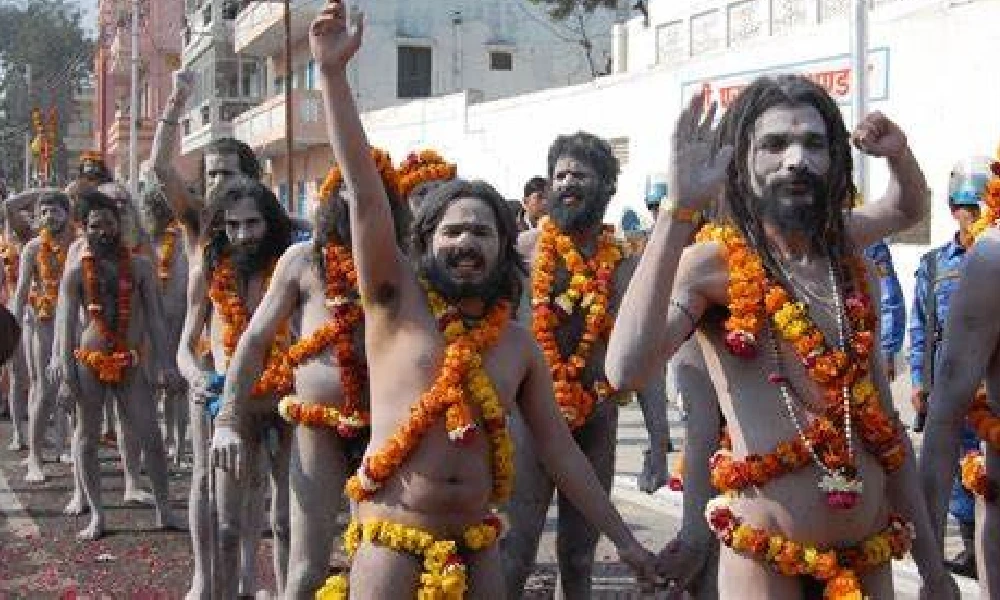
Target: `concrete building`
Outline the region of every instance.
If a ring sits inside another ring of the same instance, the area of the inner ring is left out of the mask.
[[[602,11],[554,24],[540,7],[520,0],[360,0],[351,3],[351,10],[366,13],[365,43],[351,65],[349,74],[361,110],[372,110],[460,92],[474,104],[542,89],[585,82],[610,71],[612,61],[612,24],[628,11]],[[265,101],[235,118],[235,137],[250,143],[265,160],[266,171],[281,200],[302,215],[332,162],[326,136],[316,70],[308,49],[306,28],[325,3],[320,0],[292,0],[292,37],[293,187],[288,185],[285,139],[285,77],[283,9],[282,2],[251,2],[237,15],[235,25],[235,48],[242,60],[262,59],[264,67]],[[581,44],[585,38],[592,45],[589,59]],[[403,155],[399,151],[393,155],[398,161]]]
[[[262,61],[254,57],[239,57],[234,51],[235,18],[240,8],[248,3],[235,0],[183,0],[184,16],[181,37],[182,50],[181,59],[184,68],[196,72],[195,87],[186,115],[181,119],[182,134],[181,153],[192,156],[213,140],[234,135],[233,123],[237,116],[260,103],[264,93],[265,81]]]
[[[132,115],[137,121],[137,156],[139,163],[148,157],[157,120],[172,89],[171,74],[180,64],[183,0],[145,0],[140,3],[140,21],[138,77],[138,106],[130,107],[131,65],[131,2],[127,0],[98,0],[98,25],[99,45],[95,60],[96,98],[93,104],[97,146],[102,152],[108,166],[120,181],[127,181],[129,158],[129,119]],[[180,161],[182,173],[191,173],[190,161]]]
[[[75,176],[81,153],[90,150],[94,150],[97,146],[95,137],[97,133],[94,120],[96,96],[96,78],[91,77],[80,83],[73,95],[73,113],[68,116],[67,120],[63,145],[67,154],[68,175],[71,177]]]

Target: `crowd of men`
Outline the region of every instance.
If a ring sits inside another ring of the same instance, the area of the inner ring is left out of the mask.
[[[902,301],[884,238],[915,225],[928,211],[929,189],[903,130],[880,112],[869,115],[850,133],[828,93],[803,76],[762,77],[745,89],[720,119],[716,105],[697,95],[677,118],[663,188],[647,199],[656,223],[640,244],[626,244],[603,221],[620,169],[608,142],[585,132],[559,136],[548,149],[545,176],[529,180],[517,211],[487,182],[475,180],[432,150],[416,150],[398,164],[367,141],[345,71],[362,41],[363,19],[348,25],[344,3],[330,0],[309,29],[335,162],[318,193],[310,224],[291,217],[265,183],[254,151],[234,138],[216,141],[204,150],[198,182],[186,182],[175,169],[178,121],[193,90],[191,74],[178,71],[135,199],[91,156],[71,186],[23,191],[4,202],[3,287],[10,314],[0,315],[14,450],[27,449],[27,482],[45,481],[47,458],[73,463],[74,489],[65,513],[90,515],[81,544],[106,533],[97,455],[104,427],[116,426],[128,501],[153,504],[159,527],[190,530],[194,564],[188,598],[228,598],[256,591],[255,556],[265,515],[270,515],[278,593],[291,598],[504,598],[521,596],[556,491],[559,597],[589,598],[597,537],[607,535],[643,590],[706,598],[892,598],[891,560],[911,554],[922,578],[921,597],[939,599],[959,596],[949,570],[978,577],[985,598],[999,593],[997,363],[1000,321],[990,315],[1000,284],[1000,165],[958,171],[948,199],[959,228],[954,240],[922,259],[909,332],[917,430],[925,431],[919,462],[888,392],[902,340]],[[663,374],[668,360],[687,415],[683,527],[654,554],[637,542],[610,500],[619,405],[637,394],[651,436],[641,483],[648,492],[666,484],[667,425]],[[859,203],[852,179],[851,145],[887,162],[892,179],[883,198]],[[168,459],[183,457],[189,431],[193,466],[187,525],[169,509]],[[946,566],[942,542],[949,496],[966,549]],[[347,572],[330,576],[330,557],[340,536],[349,561]],[[141,487],[142,466],[152,485],[152,495]]]

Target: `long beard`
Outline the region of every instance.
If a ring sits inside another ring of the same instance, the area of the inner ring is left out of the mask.
[[[117,255],[121,245],[121,238],[116,236],[88,235],[87,240],[89,246],[92,252],[99,256],[108,257]]]
[[[549,216],[562,232],[573,233],[589,230],[601,223],[610,197],[602,197],[596,192],[590,192],[582,186],[570,186],[557,191],[551,192],[548,202]],[[577,202],[568,206],[562,199],[571,196],[577,197]]]
[[[258,243],[252,246],[244,247],[240,248],[236,247],[232,247],[232,257],[233,263],[239,272],[246,275],[254,274],[260,272],[265,266],[267,258],[262,250],[262,245]]]
[[[785,232],[806,235],[818,247],[823,245],[822,234],[826,228],[827,208],[830,201],[828,185],[822,179],[810,173],[805,173],[800,177],[810,186],[811,202],[789,200],[781,197],[781,188],[790,182],[774,182],[765,186],[762,195],[757,199],[756,206],[762,218],[772,222]]]
[[[462,282],[455,282],[448,274],[444,266],[432,256],[426,255],[420,259],[419,267],[420,275],[428,281],[431,287],[448,301],[452,303],[471,298],[477,298],[483,300],[489,307],[499,298],[501,287],[500,283],[502,275],[499,268],[494,268],[487,278],[478,283]]]

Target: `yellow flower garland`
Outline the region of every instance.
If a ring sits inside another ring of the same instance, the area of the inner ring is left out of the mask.
[[[349,559],[353,558],[362,541],[413,555],[422,561],[423,566],[416,598],[423,599],[460,600],[465,597],[468,588],[466,566],[460,552],[459,544],[453,540],[438,539],[432,534],[422,529],[383,520],[374,520],[363,523],[352,521],[344,534],[344,547]],[[481,522],[468,527],[463,532],[461,550],[472,552],[480,551],[493,545],[503,535],[504,523],[498,515],[492,513]],[[349,577],[345,573],[328,578],[324,586],[316,592],[315,600],[347,600],[349,592]]]

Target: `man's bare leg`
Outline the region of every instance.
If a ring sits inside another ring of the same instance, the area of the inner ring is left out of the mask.
[[[117,440],[117,435],[115,429],[116,417],[115,417],[113,401],[109,398],[105,400],[103,408],[103,428],[101,432],[102,440],[109,444]]]
[[[559,574],[555,596],[570,599],[588,599],[592,597],[592,572],[596,547],[600,534],[568,500],[560,493],[558,497],[558,513],[556,546]],[[588,458],[601,485],[609,494],[614,474],[615,450],[618,410],[613,400],[597,404],[589,421],[574,434],[581,449]]]
[[[186,432],[189,418],[188,413],[187,392],[172,393],[162,389],[157,396],[162,398],[165,427],[165,441],[169,456],[176,467],[180,467],[183,457],[186,444]]]
[[[124,503],[133,505],[154,506],[155,502],[154,496],[144,488],[142,477],[142,458],[141,448],[142,440],[137,431],[130,426],[124,411],[130,410],[124,407],[122,400],[127,398],[125,390],[120,390],[112,393],[117,431],[118,449],[121,460],[124,479]],[[141,402],[148,403],[152,401],[152,395],[141,398]]]
[[[210,505],[211,500],[209,475],[210,463],[209,447],[212,431],[210,417],[206,414],[204,406],[191,400],[190,405],[191,422],[192,470],[188,508],[188,515],[194,565],[194,570],[190,587],[186,596],[187,600],[203,599],[208,600],[211,596],[210,592],[212,549],[211,543],[212,535],[211,529],[214,525],[211,518]]]
[[[12,437],[8,449],[14,451],[19,451],[26,448],[25,424],[28,419],[28,410],[30,386],[26,356],[28,352],[27,344],[22,342],[22,346],[16,351],[10,363],[9,376],[8,402],[12,426]],[[22,340],[28,339],[33,333],[32,328],[26,327],[22,334]]]
[[[802,600],[802,588],[800,580],[795,577],[786,577],[770,569],[762,563],[739,556],[727,547],[721,547],[720,551],[719,572],[727,575],[718,579],[720,600],[771,600],[780,598],[782,600]]]
[[[648,434],[649,446],[644,455],[643,469],[639,477],[638,488],[647,493],[652,493],[667,483],[669,477],[667,461],[667,456],[670,443],[669,426],[667,411],[666,377],[665,370],[659,376],[653,375],[645,386],[635,394],[641,409]]]
[[[290,538],[289,511],[289,460],[293,428],[282,421],[276,421],[276,425],[268,435],[273,435],[274,439],[264,444],[268,451],[268,460],[270,467],[272,500],[271,505],[271,523],[273,550],[273,562],[278,596],[283,596],[288,578]]]
[[[242,554],[247,553],[254,557],[260,534],[260,526],[246,523],[246,505],[260,502],[253,497],[262,493],[262,472],[260,438],[257,434],[244,439],[244,471],[240,473],[241,479],[237,480],[234,474],[222,469],[215,469],[216,499],[218,517],[217,544],[217,561],[213,575],[213,598],[236,598],[243,583],[243,575],[240,571]],[[253,558],[248,563],[253,566]]]
[[[350,596],[352,600],[381,600],[392,598],[414,597],[419,581],[422,565],[416,557],[362,541],[353,559],[350,575]],[[378,573],[378,577],[372,577],[371,573]]]
[[[538,460],[527,427],[519,416],[510,420],[511,433],[515,446],[515,490],[506,508],[511,524],[510,530],[500,542],[499,547],[503,560],[507,594],[510,599],[520,598],[534,565],[540,538],[545,526],[546,517],[554,489],[554,484]]]
[[[62,453],[65,433],[65,421],[61,410],[56,410],[57,390],[46,375],[44,367],[48,362],[51,349],[51,332],[46,337],[45,332],[39,331],[34,334],[28,342],[30,354],[28,373],[31,386],[29,397],[28,445],[29,449],[26,481],[36,483],[44,482],[46,478],[42,467],[45,442],[45,432],[51,416],[56,438],[57,456]]]
[[[269,490],[269,479],[263,475],[271,468],[261,443],[257,459],[259,476],[253,488],[246,487],[243,491],[244,499],[239,507],[240,547],[238,572],[239,576],[238,595],[245,597],[254,596],[257,591],[257,566],[256,559],[259,542],[265,531],[265,522],[267,515],[266,503]]]
[[[469,576],[469,597],[479,600],[506,600],[505,583],[503,579],[502,557],[499,549],[496,545],[467,556],[467,564]]]
[[[290,516],[289,570],[286,591],[286,598],[310,598],[326,579],[329,560],[338,528],[337,520],[342,504],[340,494],[331,494],[331,490],[343,489],[347,466],[341,438],[331,429],[302,426],[296,426],[293,432],[289,464]]]
[[[151,481],[156,511],[156,526],[160,528],[181,530],[185,528],[182,520],[173,513],[169,503],[169,474],[163,442],[157,419],[157,407],[152,394],[152,388],[142,369],[137,369],[118,397],[119,428],[126,440],[123,462],[129,445],[127,432],[133,434],[137,441],[134,455],[128,458],[135,464],[141,449],[146,471]],[[126,503],[130,500],[126,488]]]
[[[1000,507],[995,503],[985,503],[982,498],[976,496],[976,515],[975,519],[976,527],[976,556],[981,598],[994,598],[1000,591],[1000,537],[997,533],[1000,529]]]
[[[105,523],[101,495],[100,467],[98,459],[98,438],[100,434],[101,420],[107,389],[96,381],[85,369],[78,369],[78,378],[80,386],[80,394],[76,401],[76,411],[77,417],[73,444],[74,468],[79,470],[80,486],[91,513],[91,519],[89,525],[78,533],[77,537],[82,540],[95,540],[103,536]]]

